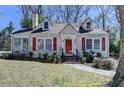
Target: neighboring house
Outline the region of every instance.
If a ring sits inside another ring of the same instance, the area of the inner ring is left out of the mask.
[[[51,23],[51,22],[48,18],[44,18],[41,23],[42,24],[38,24],[38,16],[37,14],[33,14],[32,20],[33,29],[30,29],[20,30],[12,33],[12,48],[13,54],[15,51],[19,51],[21,53],[27,53],[32,52],[34,53],[34,57],[38,57],[44,53],[46,53],[46,52],[50,54],[54,52],[55,52],[59,55],[62,55],[62,51],[66,56],[71,56],[76,55],[77,52],[77,50],[81,57],[83,50],[91,52],[89,51],[97,52],[101,53],[103,57],[109,57],[109,35],[107,32],[103,31],[100,29],[95,28],[94,25],[93,21],[89,18],[83,22],[81,23]]]

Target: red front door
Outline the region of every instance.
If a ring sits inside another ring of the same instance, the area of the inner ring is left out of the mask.
[[[68,55],[72,54],[72,40],[70,39],[66,39],[66,43],[65,47],[66,51],[66,54],[70,54]]]

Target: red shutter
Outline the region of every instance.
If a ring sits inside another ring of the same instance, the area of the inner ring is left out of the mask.
[[[105,43],[106,45],[105,41],[105,37],[103,37],[102,40],[102,50],[105,50],[105,45],[106,47]]]
[[[36,49],[36,37],[33,37],[32,42],[32,50],[35,51]]]
[[[53,50],[56,51],[57,49],[57,38],[55,37],[53,37]]]
[[[85,50],[85,37],[82,37],[82,50]]]

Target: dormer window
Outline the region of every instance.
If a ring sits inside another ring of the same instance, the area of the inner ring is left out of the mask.
[[[48,22],[44,22],[44,29],[48,29]]]
[[[87,29],[91,29],[91,22],[87,22]]]

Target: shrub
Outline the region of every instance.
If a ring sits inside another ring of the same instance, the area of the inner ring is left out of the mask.
[[[58,57],[56,53],[54,53],[50,56],[49,57],[49,62],[52,63],[57,63],[55,64],[60,63],[61,63],[61,58],[59,56]]]
[[[110,53],[118,53],[119,55],[120,49],[120,41],[118,41],[114,43],[110,43]]]
[[[119,53],[111,53],[110,56],[116,59],[120,58],[119,57]]]
[[[49,57],[48,53],[44,53],[42,56],[43,61],[44,63],[48,63],[49,61]]]
[[[61,58],[59,56],[58,57],[56,53],[54,53],[50,56],[49,57],[48,53],[46,53],[42,55],[43,57],[43,62],[48,63],[57,63],[55,64],[60,63],[61,63]]]
[[[86,58],[84,56],[82,59],[81,57],[81,62],[82,64],[86,63]]]
[[[92,63],[93,62],[93,58],[95,57],[89,55],[86,59],[87,64],[88,63]]]
[[[88,63],[92,63],[93,61],[94,55],[93,57],[94,52],[91,51],[90,53],[85,51],[83,51],[83,57],[87,58],[86,59],[87,64]]]
[[[83,57],[88,57],[89,55],[89,53],[85,51],[83,51]]]
[[[32,59],[32,58],[34,54],[33,52],[29,52],[29,55],[31,59]]]
[[[111,62],[113,61],[107,60],[103,60],[102,68],[108,70],[109,70],[113,69],[113,65],[115,65]]]
[[[24,58],[23,54],[19,53],[16,53],[14,56],[15,59],[20,60],[24,59]]]
[[[59,56],[58,57],[56,53],[53,53],[53,57],[54,55],[53,59],[53,63],[57,63],[55,64],[60,63],[61,63],[61,58]]]
[[[96,57],[101,58],[102,56],[102,54],[98,52],[96,53]]]
[[[95,58],[93,61],[93,67],[97,68],[101,68],[101,66],[102,60],[98,58]]]
[[[12,54],[3,54],[2,58],[5,59],[13,59],[14,57],[14,55]]]
[[[109,70],[113,69],[113,65],[112,61],[108,60],[104,60],[97,58],[96,57],[93,61],[93,67],[97,68],[106,69],[104,70]]]

